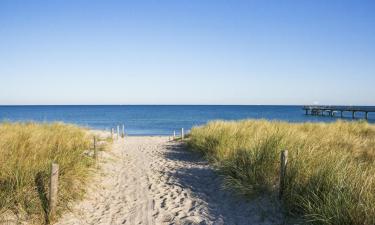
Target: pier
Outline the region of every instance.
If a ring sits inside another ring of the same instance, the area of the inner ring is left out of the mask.
[[[355,119],[355,113],[360,112],[364,113],[364,119],[368,120],[368,115],[371,111],[371,113],[375,113],[375,107],[373,106],[337,106],[317,105],[310,105],[308,106],[303,106],[303,110],[305,110],[305,114],[307,115],[324,116],[329,116],[333,117],[339,114],[342,119],[343,117],[343,113],[346,112],[350,112],[352,116],[353,119]]]

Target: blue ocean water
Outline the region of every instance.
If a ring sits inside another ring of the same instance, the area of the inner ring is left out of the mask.
[[[193,126],[201,125],[213,120],[263,119],[272,120],[280,120],[292,122],[303,122],[307,121],[316,122],[332,122],[339,118],[315,116],[306,116],[301,106],[264,106],[252,105],[248,106],[222,105],[219,106],[211,105],[107,105],[103,106],[0,106],[0,121],[29,121],[48,122],[61,121],[67,123],[72,123],[91,128],[107,130],[120,124],[125,124],[126,133],[130,135],[171,135],[174,130],[178,131],[182,128],[188,130]],[[375,123],[375,113],[369,113],[369,122]],[[344,113],[345,118],[350,120],[352,114]],[[364,115],[357,113],[357,117],[364,118]]]

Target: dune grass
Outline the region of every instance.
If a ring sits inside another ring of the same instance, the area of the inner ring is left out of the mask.
[[[225,187],[233,190],[237,193],[249,196],[266,194],[277,197],[280,155],[281,150],[287,149],[289,153],[285,192],[281,201],[289,218],[303,218],[301,223],[320,224],[342,224],[365,225],[375,224],[375,126],[364,122],[348,122],[340,121],[333,123],[298,123],[272,122],[261,120],[248,120],[244,121],[234,122],[215,121],[201,127],[192,128],[188,142],[191,148],[202,152],[216,165],[225,176]]]
[[[46,215],[48,206],[47,196],[49,185],[49,178],[51,163],[54,162],[58,163],[60,168],[59,181],[58,205],[57,212],[59,214],[66,208],[67,204],[73,200],[81,197],[83,193],[83,185],[87,180],[89,176],[89,169],[94,163],[93,159],[84,152],[90,148],[92,139],[84,129],[71,125],[57,123],[51,124],[23,123],[0,123],[0,215],[6,212],[12,212],[12,214],[17,215],[32,224],[42,224],[48,220]]]

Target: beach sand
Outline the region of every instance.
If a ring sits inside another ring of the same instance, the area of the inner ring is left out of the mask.
[[[178,142],[169,141],[167,137],[127,137],[115,140],[111,151],[101,152],[98,172],[93,181],[89,185],[85,199],[71,206],[71,211],[63,215],[56,225],[87,224],[221,224],[281,224],[281,215],[270,201],[263,198],[249,201],[240,198],[227,191],[222,190],[222,179],[208,163],[198,154],[185,150],[183,145]]]

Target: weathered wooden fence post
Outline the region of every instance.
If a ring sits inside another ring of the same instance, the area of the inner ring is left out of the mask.
[[[51,170],[50,182],[49,199],[49,219],[52,221],[56,214],[56,208],[58,199],[58,183],[59,169],[59,165],[54,163],[52,163]]]
[[[117,139],[119,139],[120,132],[120,128],[118,124],[117,126]]]
[[[93,139],[94,155],[93,155],[96,162],[98,158],[98,152],[96,146],[96,136],[94,136]]]
[[[288,157],[288,150],[284,150],[281,152],[280,159],[280,175],[279,192],[279,199],[281,199],[282,198],[285,186],[285,180],[287,167]]]
[[[181,140],[184,140],[184,128],[181,128]]]
[[[125,135],[125,127],[123,123],[122,128],[122,136],[124,139]]]
[[[175,140],[176,136],[176,131],[174,129],[173,136],[173,140]]]

